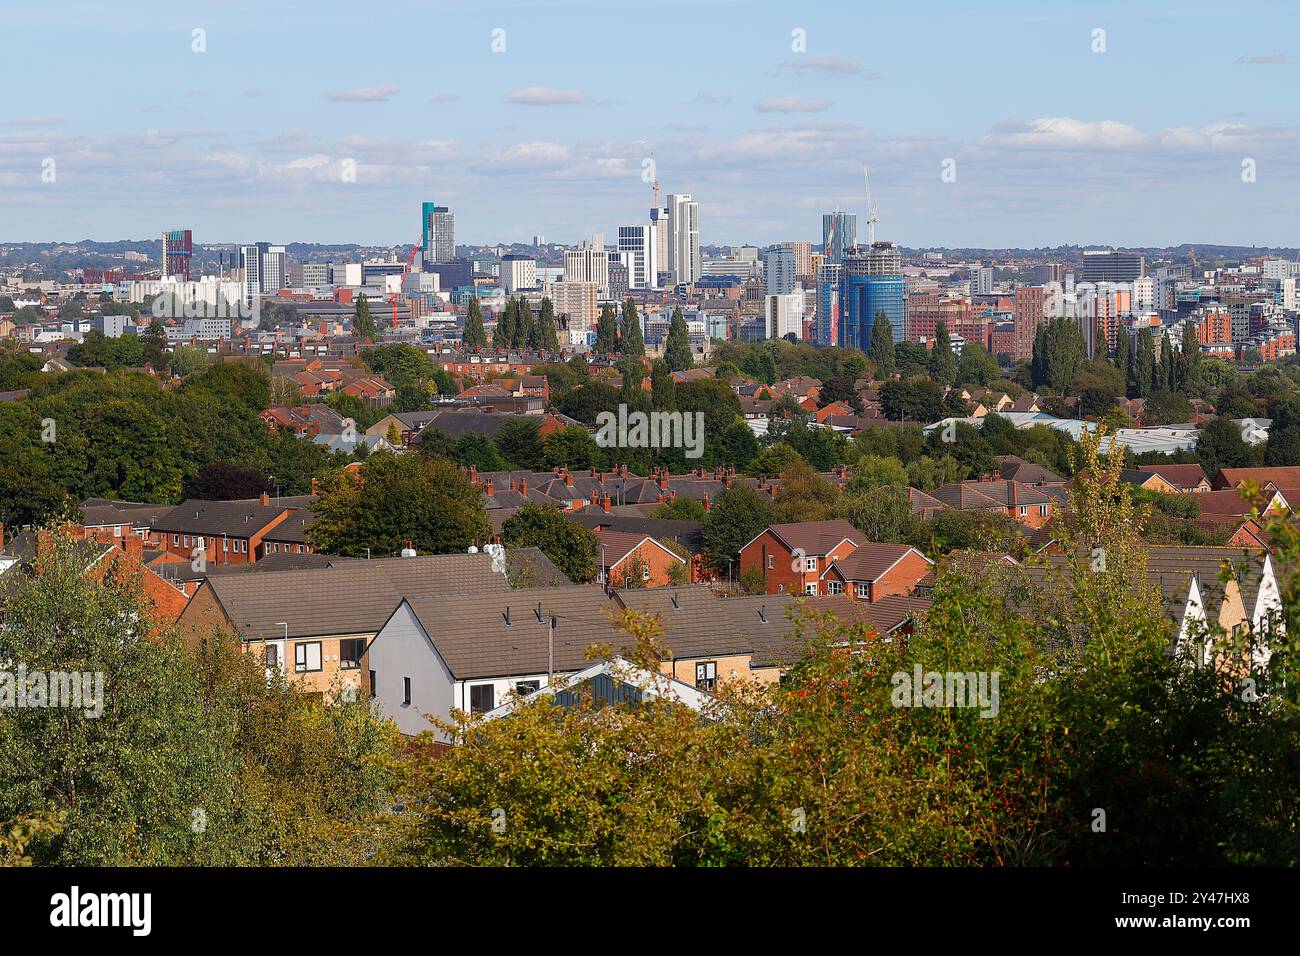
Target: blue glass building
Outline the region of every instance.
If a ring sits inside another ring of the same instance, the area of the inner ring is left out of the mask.
[[[846,275],[843,280],[841,296],[842,320],[840,340],[837,344],[856,347],[865,351],[870,348],[876,315],[883,312],[890,322],[893,340],[897,343],[903,341],[905,330],[907,286],[904,276],[876,276]]]

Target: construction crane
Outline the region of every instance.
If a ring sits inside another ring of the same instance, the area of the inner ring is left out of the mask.
[[[863,164],[863,168],[867,214],[867,224],[868,246],[873,245],[875,241],[875,227],[878,222],[878,208],[872,198],[868,168],[867,164]]]
[[[419,243],[412,247],[405,263],[402,275],[396,290],[389,295],[389,299],[392,309],[392,327],[395,331],[398,326],[398,298],[404,286],[405,279],[409,274],[416,254],[422,247]]]

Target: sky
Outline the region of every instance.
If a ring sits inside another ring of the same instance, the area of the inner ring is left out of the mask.
[[[802,3],[736,0],[440,0],[156,2],[152,0],[4,0],[0,62],[0,242],[145,239],[171,228],[192,228],[196,242],[311,242],[397,245],[417,241],[423,200],[453,208],[458,243],[573,241],[647,220],[654,173],[665,196],[687,192],[699,201],[702,244],[820,241],[821,213],[840,207],[864,215],[863,163],[869,166],[881,237],[912,247],[1162,246],[1181,243],[1300,246],[1299,5],[1292,0],[1089,0],[824,0]]]

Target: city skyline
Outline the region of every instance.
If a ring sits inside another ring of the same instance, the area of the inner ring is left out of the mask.
[[[400,244],[419,239],[411,209],[431,199],[456,211],[458,241],[469,244],[521,242],[540,232],[568,243],[644,220],[656,176],[663,194],[689,194],[700,203],[701,246],[819,239],[822,214],[840,209],[866,217],[860,165],[870,163],[881,237],[912,247],[1037,247],[1070,243],[1148,246],[1200,241],[1288,246],[1300,198],[1300,127],[1286,108],[1295,65],[1285,42],[1300,16],[1280,3],[1093,5],[1085,12],[1045,10],[1018,0],[971,9],[947,1],[923,10],[837,3],[796,10],[773,3],[505,3],[473,9],[390,2],[372,7],[373,36],[358,31],[354,9],[330,1],[312,7],[310,46],[290,42],[304,24],[300,13],[233,4],[198,4],[184,11],[150,0],[55,15],[40,4],[19,0],[7,12],[9,43],[2,75],[24,95],[0,112],[0,241],[68,241],[154,235],[168,222],[183,220],[208,242],[244,243],[262,235],[325,243]]]

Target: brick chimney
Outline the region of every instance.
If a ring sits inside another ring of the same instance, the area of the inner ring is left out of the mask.
[[[711,501],[708,492],[704,492],[702,499],[702,503],[703,509],[707,512],[709,512],[711,508]]]
[[[484,488],[486,496],[491,497],[494,495],[494,482],[491,478],[485,480]]]
[[[600,499],[600,503],[603,511],[608,514],[611,510],[612,500],[610,495],[606,492]]]
[[[310,488],[312,496],[319,494],[319,480],[315,478],[312,478]]]
[[[519,492],[523,495],[527,496],[527,484],[526,479],[520,479],[519,484]]]
[[[566,486],[572,487],[574,483],[573,475],[566,470],[564,477],[565,482]]]
[[[512,477],[510,481],[510,491],[516,491],[518,487],[517,481]]]
[[[475,483],[477,479],[477,471],[475,465],[471,464],[469,467],[469,479],[471,483]]]
[[[678,496],[676,490],[669,490],[668,497],[668,503],[672,504],[676,502]]]
[[[269,506],[270,502],[269,494],[264,490],[260,495],[260,504],[263,506]]]
[[[660,489],[665,491],[668,489],[669,477],[669,473],[667,468],[658,469],[657,482]]]

